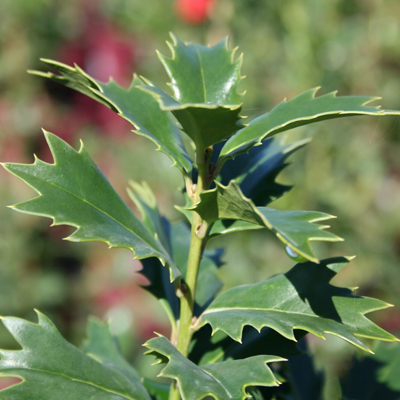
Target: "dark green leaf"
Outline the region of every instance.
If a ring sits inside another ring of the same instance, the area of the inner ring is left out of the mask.
[[[241,286],[227,290],[216,298],[202,315],[199,322],[199,327],[208,323],[212,326],[213,331],[222,330],[237,341],[241,340],[243,327],[248,324],[259,330],[263,327],[270,327],[288,339],[295,340],[294,329],[299,329],[307,331],[319,337],[323,337],[326,332],[337,336],[364,350],[369,350],[359,339],[360,337],[391,341],[397,340],[394,336],[380,328],[365,317],[365,313],[389,307],[387,303],[371,298],[354,296],[350,289],[334,287],[328,283],[348,262],[347,258],[340,257],[325,260],[318,264],[310,262],[297,265],[284,275],[280,275],[261,283]]]
[[[134,370],[125,363],[111,346],[109,334],[105,333],[105,327],[96,323],[92,325],[88,348],[93,351],[95,357],[99,362],[85,354],[67,342],[59,333],[50,320],[41,313],[37,312],[39,320],[38,325],[18,318],[8,317],[2,319],[3,323],[22,347],[22,350],[12,351],[0,350],[0,372],[2,376],[12,376],[21,378],[23,382],[1,391],[1,399],[8,400],[48,400],[61,399],[65,400],[88,399],[111,400],[150,400],[150,397]]]
[[[330,226],[312,224],[316,222],[326,220],[334,217],[324,213],[301,211],[281,211],[266,207],[256,207],[252,201],[245,197],[235,181],[231,181],[228,187],[216,182],[216,188],[203,192],[200,196],[200,202],[189,208],[195,211],[209,224],[214,223],[210,231],[211,237],[236,231],[265,228],[272,230],[287,248],[288,253],[296,257],[300,256],[311,261],[318,262],[310,246],[310,241],[338,241],[343,240],[332,233],[323,230]]]
[[[314,97],[319,88],[314,88],[303,93],[289,101],[285,100],[269,112],[254,119],[243,129],[239,131],[227,141],[221,152],[221,160],[233,158],[242,153],[246,152],[251,148],[261,143],[261,141],[267,137],[293,128],[320,121],[325,120],[349,116],[362,115],[378,115],[394,114],[398,115],[398,112],[381,110],[379,107],[367,106],[370,103],[380,99],[375,97],[355,96],[350,96],[336,97],[336,91],[319,97]]]
[[[242,359],[262,354],[267,355],[274,355],[287,358],[301,353],[296,342],[285,338],[275,331],[269,328],[263,328],[260,332],[249,326],[244,327],[242,337],[241,343],[232,339],[222,331],[218,331],[212,336],[212,332],[211,328],[208,324],[203,326],[200,330],[196,331],[193,337],[189,358],[194,364],[200,365],[234,359]],[[298,340],[305,335],[304,331],[296,330],[295,334]]]
[[[153,96],[139,89],[145,84],[135,75],[129,89],[125,89],[112,80],[105,84],[94,79],[77,66],[73,67],[51,60],[41,60],[57,71],[62,75],[56,75],[50,72],[46,73],[35,71],[29,72],[55,81],[80,92],[107,106],[131,123],[135,128],[134,132],[151,140],[156,144],[157,148],[168,156],[181,171],[185,174],[191,171],[192,163],[183,145],[179,130],[169,112],[162,111]]]
[[[156,400],[168,400],[169,398],[170,386],[165,384],[159,383],[146,378],[144,378],[143,381],[144,386],[151,395]]]
[[[40,196],[12,207],[18,211],[53,218],[53,225],[69,225],[78,229],[66,239],[73,241],[104,241],[111,247],[123,247],[132,250],[137,259],[156,257],[167,263],[170,270],[170,278],[172,282],[181,276],[178,270],[175,266],[168,253],[161,244],[136,217],[115,191],[105,177],[91,159],[83,144],[78,152],[55,135],[45,132],[45,136],[48,143],[54,159],[54,164],[48,164],[36,158],[34,163],[29,165],[8,163],[4,165],[5,169],[26,183],[37,192]]]
[[[390,344],[378,343],[374,350],[375,354],[369,354],[364,357],[358,357],[351,368],[347,377],[342,383],[342,388],[345,399],[354,400],[373,400],[377,399],[392,400],[400,400],[400,344],[396,343]]]
[[[288,164],[284,161],[292,154],[303,147],[309,140],[304,140],[286,144],[282,138],[273,137],[264,141],[262,145],[251,148],[248,153],[244,153],[232,160],[228,160],[224,165],[220,174],[220,182],[224,185],[228,185],[231,180],[235,180],[239,186],[245,197],[250,198],[256,206],[264,206],[280,197],[290,190],[291,186],[284,185],[276,182],[277,176]]]
[[[245,390],[249,386],[259,385],[260,386],[277,386],[279,384],[271,370],[267,367],[266,363],[276,361],[284,361],[280,357],[260,355],[243,360],[229,361],[204,365],[200,367],[190,361],[185,357],[164,337],[161,336],[150,340],[144,345],[150,350],[145,354],[150,354],[155,356],[163,363],[167,363],[167,366],[161,371],[160,376],[171,378],[176,380],[183,400],[200,400],[208,396],[212,397],[217,400],[226,400],[230,399],[241,400],[249,397]]]

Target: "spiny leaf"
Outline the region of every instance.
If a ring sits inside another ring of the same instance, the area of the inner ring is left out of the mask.
[[[91,348],[95,347],[99,362],[85,354],[67,342],[59,333],[50,320],[38,311],[38,324],[33,323],[17,318],[10,317],[2,318],[3,323],[21,346],[22,350],[12,351],[0,350],[0,375],[6,376],[20,377],[24,381],[1,391],[0,398],[6,400],[48,400],[61,399],[65,400],[88,399],[117,400],[151,400],[150,396],[132,369],[118,361],[115,351],[110,349],[110,344],[102,345],[92,344]],[[94,329],[103,329],[99,325]],[[99,352],[99,346],[104,348]]]
[[[235,50],[229,51],[226,39],[213,47],[204,46],[197,44],[184,44],[172,35],[173,44],[168,43],[172,53],[172,59],[158,54],[171,79],[171,85],[175,97],[169,95],[153,83],[145,79],[147,86],[141,88],[154,96],[159,103],[162,110],[171,111],[175,116],[181,125],[183,130],[194,142],[198,151],[202,153],[207,147],[219,142],[228,137],[242,127],[240,114],[242,95],[237,92],[238,83],[243,79],[240,75],[240,69],[242,62],[242,56],[234,61]]]
[[[276,386],[280,384],[265,363],[276,361],[283,361],[284,359],[274,356],[256,356],[242,360],[230,361],[226,361],[214,364],[209,364],[199,367],[184,357],[165,337],[161,336],[150,340],[144,345],[150,350],[145,353],[156,356],[162,362],[168,363],[167,365],[161,372],[159,376],[171,378],[176,380],[183,400],[201,400],[208,396],[212,397],[217,400],[240,400],[251,397],[246,392],[246,387],[255,385],[262,386]]]
[[[398,111],[382,110],[377,107],[366,105],[379,99],[378,97],[355,96],[345,96],[337,97],[335,92],[329,93],[322,96],[314,97],[319,88],[314,88],[303,93],[289,101],[285,100],[275,107],[270,112],[257,117],[250,122],[246,127],[239,131],[227,141],[221,152],[221,161],[235,157],[240,154],[247,151],[254,146],[259,145],[264,138],[293,128],[324,120],[332,119],[341,117],[361,115],[399,115]]]
[[[233,105],[237,105],[241,104],[243,94],[238,94],[238,85],[243,78],[239,75],[242,62],[242,55],[234,62],[234,56],[236,49],[232,51],[228,49],[228,39],[223,40],[213,47],[204,46],[192,43],[184,44],[172,34],[173,43],[166,42],[172,51],[172,58],[168,58],[160,54],[158,54],[171,80],[171,85],[176,100],[182,104],[190,103],[195,104],[202,103],[206,104]]]
[[[193,334],[190,353],[188,358],[196,364],[201,365],[228,360],[242,359],[258,355],[273,355],[286,358],[296,355],[301,354],[298,343],[284,337],[270,328],[263,328],[260,333],[252,327],[248,326],[244,327],[241,343],[234,340],[222,331],[218,331],[212,336],[211,326],[207,324]],[[305,336],[306,332],[297,330],[295,333],[297,341]]]
[[[210,324],[214,331],[222,330],[235,340],[241,341],[243,327],[248,324],[259,330],[264,327],[270,327],[288,339],[295,340],[294,330],[299,329],[307,331],[322,338],[325,333],[333,334],[364,350],[369,350],[358,338],[362,337],[388,341],[397,341],[395,337],[377,326],[365,317],[366,313],[389,307],[390,305],[382,301],[371,298],[354,296],[350,289],[334,287],[328,283],[349,261],[343,256],[322,261],[318,264],[310,262],[297,265],[284,275],[280,275],[261,283],[241,286],[228,290],[217,297],[200,317],[199,326]]]
[[[290,155],[302,148],[310,141],[308,139],[286,144],[284,138],[272,137],[264,141],[262,145],[251,148],[248,153],[244,153],[233,159],[227,161],[224,165],[220,174],[219,181],[224,185],[228,185],[231,180],[235,180],[239,186],[245,197],[250,198],[256,206],[264,206],[277,199],[289,191],[291,186],[281,184],[276,181],[278,174],[289,164],[285,161]],[[215,145],[213,155],[217,150]],[[218,160],[216,156],[215,162]]]
[[[281,211],[266,207],[256,207],[252,201],[245,197],[235,181],[231,181],[228,187],[216,182],[216,188],[203,192],[200,196],[200,202],[189,208],[199,214],[209,225],[214,222],[209,233],[211,237],[236,231],[266,228],[274,232],[283,243],[299,255],[311,261],[318,262],[310,245],[309,241],[338,241],[343,240],[335,235],[324,230],[327,226],[314,224],[312,223],[332,218],[334,217],[320,212],[296,211]]]
[[[40,196],[12,207],[17,210],[26,213],[48,217],[53,219],[53,225],[69,225],[77,228],[75,232],[66,239],[73,241],[104,241],[111,247],[122,247],[131,249],[137,259],[155,257],[168,264],[171,282],[180,277],[179,271],[172,261],[168,253],[159,242],[136,217],[115,191],[111,185],[94,163],[82,143],[79,151],[75,150],[65,142],[51,133],[44,132],[47,141],[54,159],[54,164],[48,164],[36,158],[34,163],[29,165],[8,163],[3,165],[6,169],[33,188]]]
[[[73,68],[69,66],[55,61],[43,59],[43,61],[62,75],[57,75],[50,72],[45,73],[37,71],[29,71],[32,73],[52,80],[78,91],[107,106],[135,126],[134,132],[153,141],[161,152],[165,153],[182,172],[186,174],[191,171],[192,163],[183,145],[179,130],[170,113],[161,110],[156,100],[149,94],[139,88],[145,84],[135,75],[129,89],[125,89],[112,80],[105,84],[94,79],[77,66]]]

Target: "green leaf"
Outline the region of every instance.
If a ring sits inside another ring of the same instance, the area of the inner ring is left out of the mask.
[[[62,75],[57,75],[50,72],[45,73],[37,71],[29,71],[32,73],[52,80],[78,91],[107,106],[135,126],[134,132],[149,139],[155,143],[158,150],[166,154],[181,171],[185,174],[191,171],[192,163],[183,145],[179,130],[170,113],[161,110],[156,100],[149,94],[139,88],[145,84],[135,75],[129,89],[125,89],[112,80],[105,84],[94,79],[77,66],[73,68],[69,66],[55,61],[43,59],[43,61]]]
[[[349,371],[348,376],[342,382],[342,390],[345,399],[370,400],[378,399],[393,400],[400,400],[400,383],[399,379],[400,373],[400,343],[387,344],[383,343],[378,343],[373,350],[375,354],[368,354],[364,357],[357,357]]]
[[[117,339],[113,337],[110,331],[110,327],[108,323],[103,323],[98,319],[94,317],[89,317],[87,328],[87,337],[82,347],[82,351],[99,362],[106,365],[110,364],[116,369],[118,369],[127,376],[129,380],[140,382],[141,378],[137,371],[127,362],[121,354],[118,347]]]
[[[165,384],[160,383],[146,378],[144,378],[143,381],[144,386],[151,395],[156,400],[168,400],[169,398],[170,386]]]
[[[211,326],[207,324],[194,333],[190,350],[189,359],[198,365],[202,365],[226,360],[241,359],[258,355],[272,355],[287,358],[301,353],[297,343],[284,337],[272,329],[268,328],[263,328],[260,333],[252,327],[248,326],[244,327],[241,343],[234,340],[222,331],[218,331],[212,336]],[[307,332],[296,330],[296,339],[300,340]]]
[[[242,94],[237,93],[238,84],[242,80],[240,69],[242,62],[242,56],[234,61],[235,50],[229,51],[226,39],[213,47],[209,47],[191,43],[185,44],[172,35],[173,43],[168,43],[172,53],[172,59],[158,54],[171,79],[171,85],[175,97],[170,96],[152,82],[146,80],[147,86],[141,88],[152,95],[160,104],[162,110],[171,111],[180,123],[184,132],[193,140],[198,151],[202,152],[208,147],[223,140],[242,127],[239,114],[241,109]]]
[[[79,151],[75,150],[65,142],[51,133],[44,132],[47,141],[54,159],[53,165],[46,163],[36,158],[34,163],[29,165],[8,163],[2,166],[34,189],[40,195],[35,198],[11,207],[21,212],[53,218],[53,225],[69,225],[78,229],[66,239],[73,241],[105,241],[110,247],[123,247],[132,250],[136,259],[156,257],[169,266],[171,282],[180,277],[179,271],[164,248],[137,218],[115,191],[105,177],[93,162],[82,143]]]
[[[305,146],[310,140],[304,140],[286,144],[284,138],[271,137],[263,142],[261,146],[257,146],[250,149],[249,152],[240,155],[234,159],[228,160],[224,165],[220,174],[219,181],[224,185],[228,185],[231,180],[235,180],[239,186],[245,197],[252,199],[256,206],[264,206],[282,196],[290,190],[291,186],[281,184],[276,181],[278,175],[288,164],[285,160],[292,154]],[[213,151],[216,152],[215,146]]]
[[[330,226],[312,224],[316,222],[329,219],[334,217],[324,213],[303,211],[281,211],[266,207],[256,207],[252,201],[245,197],[235,181],[231,181],[226,187],[216,181],[216,188],[203,192],[200,196],[200,202],[188,208],[198,213],[209,225],[214,222],[209,233],[211,237],[236,231],[265,228],[271,230],[288,247],[289,252],[293,251],[302,257],[311,261],[319,262],[314,254],[310,245],[309,241],[338,241],[343,240],[332,233],[323,230]],[[235,220],[234,222],[223,220]]]
[[[234,61],[235,50],[228,50],[228,39],[223,40],[213,47],[190,43],[184,44],[172,34],[173,43],[166,42],[172,51],[172,59],[159,54],[160,59],[164,66],[171,80],[171,85],[176,100],[182,104],[193,103],[191,104],[238,105],[242,103],[242,94],[238,94],[238,85],[243,78],[240,75],[240,70],[242,63],[242,56]]]
[[[166,367],[162,370],[159,376],[171,378],[176,380],[183,400],[200,400],[208,396],[218,400],[241,400],[250,397],[246,392],[246,387],[255,385],[262,386],[277,386],[279,383],[272,372],[265,363],[276,361],[283,361],[284,359],[274,356],[255,356],[244,360],[226,361],[214,364],[208,364],[200,367],[185,358],[165,337],[161,336],[150,340],[144,345],[150,350],[145,353],[156,356],[162,363],[168,363]]]
[[[251,148],[260,144],[262,140],[269,136],[297,127],[320,121],[348,116],[365,115],[381,115],[394,114],[398,115],[397,111],[388,111],[379,109],[379,107],[367,106],[370,103],[380,99],[376,97],[356,96],[348,96],[336,97],[336,91],[319,97],[314,97],[319,88],[314,88],[303,93],[289,101],[285,100],[278,105],[269,112],[254,119],[243,129],[239,131],[227,141],[221,152],[221,161],[235,157],[240,154],[246,152]]]
[[[131,180],[127,189],[128,194],[141,213],[143,225],[161,242],[165,249],[167,249],[171,254],[171,248],[167,233],[166,233],[163,221],[158,209],[156,198],[151,189],[146,182],[139,183]]]
[[[1,391],[1,399],[8,400],[47,400],[61,399],[65,400],[88,399],[111,400],[151,400],[150,396],[132,369],[121,364],[109,344],[91,344],[98,354],[98,349],[103,362],[99,362],[85,354],[67,342],[59,333],[50,320],[41,313],[37,312],[39,321],[37,324],[13,317],[2,318],[3,323],[22,347],[22,350],[12,351],[0,350],[0,372],[2,376],[10,376],[22,378],[23,382]],[[104,339],[103,331],[99,336]],[[99,339],[92,337],[91,341]],[[96,329],[102,329],[99,325]]]
[[[218,296],[201,316],[198,326],[202,326],[208,323],[212,326],[213,332],[222,330],[235,340],[241,341],[243,327],[248,324],[259,330],[264,327],[270,327],[288,339],[295,340],[294,329],[304,330],[322,338],[325,333],[333,334],[364,350],[369,350],[359,339],[360,337],[391,341],[397,341],[395,337],[377,326],[364,316],[368,312],[386,308],[390,305],[382,301],[371,298],[354,296],[350,289],[334,287],[328,283],[348,262],[347,258],[339,257],[321,261],[320,265],[310,262],[298,264],[287,273],[257,284],[245,285],[230,289]]]

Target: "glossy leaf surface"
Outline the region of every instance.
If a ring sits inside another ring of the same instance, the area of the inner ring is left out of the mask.
[[[23,382],[2,391],[0,397],[5,400],[46,400],[63,399],[68,400],[85,399],[114,400],[149,400],[151,399],[134,370],[123,362],[116,349],[111,346],[109,333],[104,332],[105,327],[96,323],[91,325],[89,343],[86,347],[91,350],[98,361],[79,350],[67,342],[60,334],[50,320],[41,313],[37,312],[39,320],[38,325],[18,318],[10,317],[3,318],[2,322],[22,347],[22,350],[0,350],[0,372],[2,376],[12,376],[21,378]]]
[[[252,201],[245,197],[235,181],[231,181],[227,187],[217,182],[216,188],[205,192],[200,195],[201,201],[189,209],[196,211],[209,224],[214,223],[210,231],[211,237],[236,231],[265,228],[272,230],[282,242],[299,255],[309,260],[319,262],[310,247],[310,241],[338,241],[342,239],[324,229],[329,227],[312,223],[332,218],[330,215],[318,212],[296,211],[281,211],[266,207],[256,207]]]
[[[42,60],[49,66],[59,72],[62,75],[57,75],[50,72],[46,73],[31,70],[31,73],[50,79],[82,93],[107,106],[135,126],[134,132],[153,141],[161,152],[165,153],[183,173],[191,172],[192,163],[183,145],[179,130],[169,112],[162,111],[153,96],[139,89],[145,84],[135,75],[129,89],[125,89],[112,80],[107,83],[99,82],[90,76],[77,66],[73,67],[51,60]]]
[[[226,159],[233,158],[242,153],[247,151],[252,147],[260,144],[262,140],[269,136],[297,127],[320,121],[348,116],[363,115],[375,115],[398,114],[398,112],[381,110],[377,107],[367,105],[379,99],[375,97],[355,96],[336,96],[336,92],[329,93],[322,96],[314,97],[319,88],[313,88],[301,94],[289,101],[284,100],[269,112],[253,119],[245,128],[238,132],[227,141],[221,152],[221,159]]]
[[[380,328],[365,317],[365,313],[389,307],[387,303],[371,298],[354,296],[350,289],[334,287],[328,283],[349,261],[345,258],[333,258],[322,261],[319,265],[311,262],[298,264],[287,273],[257,284],[245,285],[230,289],[218,296],[202,315],[200,325],[208,323],[212,326],[213,331],[222,330],[235,340],[240,341],[242,336],[243,327],[249,325],[259,330],[264,327],[270,327],[288,339],[295,340],[294,329],[300,329],[309,332],[319,337],[323,337],[325,333],[333,334],[364,350],[369,350],[359,339],[360,337],[391,341],[397,340],[394,336]]]
[[[12,207],[17,210],[26,213],[48,217],[53,219],[53,225],[69,225],[78,229],[66,239],[73,241],[104,241],[111,247],[122,247],[131,249],[137,259],[156,257],[169,265],[171,281],[181,276],[168,253],[161,244],[137,218],[115,191],[105,177],[93,162],[83,144],[78,152],[55,135],[45,132],[45,136],[53,156],[54,164],[48,164],[36,158],[34,164],[5,164],[4,167],[35,190],[40,196]]]
[[[256,356],[242,360],[230,361],[204,365],[200,367],[190,361],[185,357],[164,337],[160,336],[149,340],[145,345],[150,350],[145,354],[151,354],[158,358],[160,363],[167,363],[167,365],[161,372],[159,376],[175,379],[178,383],[179,389],[183,400],[200,400],[209,396],[217,400],[241,400],[249,397],[245,390],[246,387],[255,385],[260,386],[277,386],[279,383],[266,363],[276,361],[282,361],[282,358],[274,356]]]
[[[160,104],[162,110],[171,111],[180,123],[184,132],[193,140],[198,150],[203,151],[209,146],[221,141],[242,127],[239,114],[241,107],[242,95],[238,93],[238,85],[241,80],[240,69],[242,61],[241,57],[234,61],[234,52],[228,49],[227,40],[222,41],[214,47],[203,46],[198,44],[184,44],[172,35],[173,43],[168,43],[172,53],[172,58],[168,58],[162,55],[159,56],[170,77],[174,98],[150,81],[145,81],[149,84],[143,89],[151,93]]]

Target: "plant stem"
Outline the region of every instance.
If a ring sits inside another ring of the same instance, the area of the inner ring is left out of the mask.
[[[193,316],[194,301],[199,268],[207,236],[207,227],[205,221],[203,221],[199,214],[193,211],[193,217],[191,231],[191,239],[185,283],[181,288],[180,299],[180,316],[178,330],[177,350],[187,358],[189,352],[189,348],[193,332],[191,328]],[[198,170],[198,179],[197,184],[192,186],[190,192],[193,204],[200,200],[200,195],[203,191],[208,189],[211,182],[209,178],[209,162],[212,149],[208,149],[201,154],[201,158],[197,160]],[[179,391],[175,383],[172,383],[170,391],[169,400],[180,400],[180,396]]]

